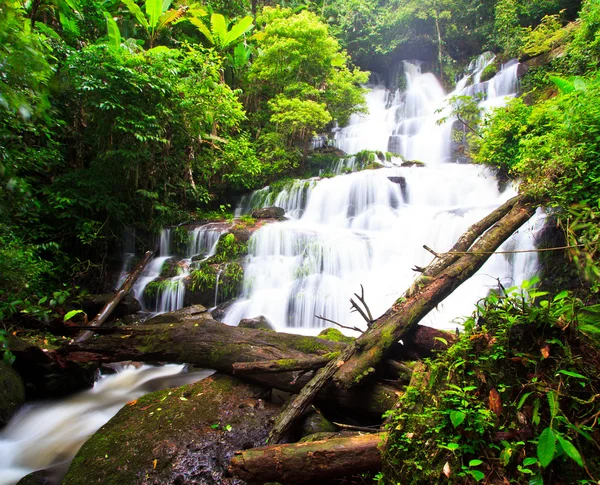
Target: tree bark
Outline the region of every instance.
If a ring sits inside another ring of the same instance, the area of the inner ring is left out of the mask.
[[[422,280],[418,291],[401,298],[362,335],[356,341],[356,345],[360,352],[353,354],[336,373],[334,380],[339,387],[348,388],[361,381],[381,359],[385,358],[390,348],[408,332],[416,326],[421,319],[465,281],[477,272],[494,251],[534,214],[536,208],[519,200],[504,217],[503,217],[476,242],[470,248],[467,254],[458,255],[458,259],[450,263],[435,276]],[[470,228],[465,234],[472,232]],[[486,218],[475,225],[481,224]]]
[[[147,251],[143,259],[134,270],[129,275],[110,301],[104,306],[96,316],[88,325],[88,327],[98,327],[102,325],[114,310],[123,298],[131,289],[133,285],[148,263],[152,259],[153,252]],[[90,338],[93,334],[93,332],[87,329],[74,339],[76,343],[80,343]]]
[[[326,365],[336,355],[326,354],[321,357],[313,357],[302,359],[286,359],[251,362],[238,362],[233,364],[233,375],[242,375],[262,373],[279,373],[283,372],[316,370]]]
[[[229,469],[234,476],[251,484],[261,484],[267,482],[279,482],[289,484],[313,483],[380,469],[381,461],[380,447],[387,437],[387,432],[310,442],[271,446],[236,452]]]
[[[103,333],[110,331],[110,334],[79,344],[72,344],[57,351],[57,358],[71,362],[91,362],[104,363],[131,360],[135,361],[187,363],[232,374],[234,363],[291,359],[302,360],[342,352],[348,345],[319,338],[231,326],[212,320],[209,313],[195,315],[182,322],[174,320],[160,324],[144,325],[128,328],[102,329]],[[400,393],[398,388],[387,384],[375,383],[367,390],[363,389],[340,391],[333,385],[326,386],[318,395],[317,400],[323,408],[335,408],[339,406],[351,411],[376,417],[392,407]],[[270,388],[274,388],[293,393],[298,393],[310,379],[311,372],[300,377],[294,372],[247,375],[244,379]]]

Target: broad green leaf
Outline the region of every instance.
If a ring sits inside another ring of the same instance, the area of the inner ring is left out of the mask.
[[[474,459],[469,461],[469,467],[475,467],[480,465],[484,462],[483,461],[478,459]]]
[[[466,414],[460,411],[452,411],[450,414],[450,418],[452,423],[454,427],[458,427],[465,419],[466,418]]]
[[[557,435],[558,440],[564,452],[580,466],[584,468],[584,464],[581,456],[579,452],[575,447],[570,441],[563,438],[558,434]]]
[[[533,393],[531,392],[527,392],[529,393],[525,393],[520,399],[517,406],[517,409],[521,409],[524,404],[529,396]]]
[[[250,16],[246,16],[234,25],[230,31],[226,35],[224,39],[223,46],[225,48],[232,44],[237,40],[243,35],[254,27],[253,23],[253,18]]]
[[[227,35],[227,24],[225,19],[222,14],[213,14],[211,17],[211,29],[215,45],[217,45],[223,49],[225,46],[224,42]]]
[[[550,391],[547,395],[548,402],[550,407],[551,417],[554,418],[558,414],[559,408],[558,400],[556,392],[552,391]]]
[[[539,461],[535,458],[531,457],[527,458],[523,461],[523,466],[529,466],[534,464],[538,462]]]
[[[445,447],[451,451],[454,451],[458,449],[459,447],[460,446],[456,443],[450,443]]]
[[[141,25],[147,30],[149,30],[149,26],[145,16],[138,5],[132,0],[121,0],[126,5],[128,9],[135,17],[139,23]]]
[[[113,17],[107,12],[104,12],[107,24],[107,29],[109,40],[109,46],[115,49],[119,49],[121,45],[121,37],[119,29],[117,24]]]
[[[162,0],[146,0],[145,5],[146,13],[148,17],[148,22],[151,30],[153,33],[158,23],[159,19],[162,13]]]
[[[553,299],[554,302],[564,299],[569,295],[568,291],[564,290],[556,295]]]
[[[475,480],[480,481],[485,478],[485,474],[482,472],[478,470],[469,470],[468,472]]]
[[[575,87],[573,83],[563,78],[556,76],[549,76],[549,78],[557,87],[562,94],[568,94],[574,91]]]
[[[568,376],[587,380],[587,377],[577,373],[569,371],[564,370],[560,370],[557,372],[557,376],[560,373]]]
[[[553,460],[556,449],[556,436],[551,428],[547,427],[542,432],[538,439],[537,452],[537,456],[543,468],[547,467],[551,462]]]
[[[447,345],[448,345],[448,341],[445,339],[441,337],[434,337],[434,340],[440,341],[442,344]]]
[[[215,44],[212,34],[209,29],[204,22],[200,19],[196,17],[190,17],[188,20],[202,33],[212,46],[213,45]]]
[[[66,321],[71,319],[72,318],[76,315],[81,313],[85,313],[81,310],[73,310],[64,315],[63,321],[66,322]]]
[[[166,12],[170,7],[173,1],[174,0],[162,0],[162,12]]]
[[[167,25],[175,21],[181,17],[185,14],[185,9],[179,9],[177,10],[170,10],[161,15],[156,29],[157,31],[161,31]]]

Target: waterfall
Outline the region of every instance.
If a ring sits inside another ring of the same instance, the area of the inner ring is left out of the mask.
[[[211,375],[214,371],[199,371],[184,373],[184,366],[171,364],[160,367],[146,366],[115,366],[116,374],[101,376],[92,389],[80,393],[56,403],[48,402],[25,405],[0,432],[0,485],[13,485],[22,477],[36,470],[49,468],[56,472],[55,483],[59,483],[75,453],[87,439],[91,435],[111,418],[126,403],[136,399],[149,392],[168,387],[174,387],[192,383]]]
[[[421,246],[425,244],[439,252],[449,249],[465,229],[517,193],[514,187],[501,189],[494,175],[482,166],[452,163],[452,120],[439,124],[448,97],[465,91],[489,93],[481,104],[485,107],[504,103],[504,95],[514,95],[517,63],[509,63],[490,81],[467,87],[464,79],[456,91],[447,95],[431,73],[423,73],[417,63],[404,63],[407,90],[391,92],[380,86],[372,87],[367,95],[368,115],[353,115],[349,125],[336,132],[337,146],[350,154],[365,149],[396,152],[405,159],[426,162],[426,167],[401,167],[389,164],[384,168],[353,173],[322,180],[297,181],[273,198],[271,188],[264,188],[245,200],[238,212],[275,203],[286,209],[287,221],[267,225],[255,232],[249,242],[249,255],[246,259],[243,292],[224,317],[224,322],[235,325],[240,319],[264,315],[280,330],[313,335],[328,325],[316,317],[322,316],[349,326],[365,327],[365,322],[349,309],[349,298],[364,285],[366,299],[375,317],[386,311],[414,280],[413,265],[426,266],[432,257]],[[535,253],[515,255],[498,255],[491,257],[478,274],[466,282],[424,319],[423,323],[439,328],[454,329],[458,324],[453,320],[470,314],[475,303],[500,281],[505,286],[513,286],[536,271]],[[502,249],[533,249],[539,218],[520,229]],[[468,76],[476,79],[493,59],[488,55],[475,62]],[[304,187],[302,197],[292,187]]]
[[[177,275],[161,280],[154,297],[149,302],[144,293],[148,285],[160,278],[166,261],[179,259],[171,251],[171,228],[162,229],[159,242],[160,251],[158,256],[152,259],[134,286],[133,291],[135,297],[142,305],[143,309],[152,313],[162,313],[174,311],[183,308],[184,304],[186,288],[186,280],[196,262],[206,260],[215,254],[219,238],[228,229],[221,223],[210,223],[188,230],[187,239],[184,250],[186,257],[176,262]]]

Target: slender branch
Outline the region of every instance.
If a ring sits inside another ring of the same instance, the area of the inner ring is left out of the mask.
[[[351,312],[358,312],[363,318],[367,323],[369,326],[372,322],[372,321],[358,305],[353,299],[350,299],[351,307]]]
[[[364,306],[369,318],[369,323],[372,323],[373,319],[371,312],[364,298],[364,288],[362,284],[360,285],[361,289],[361,296],[355,293],[354,294]]]
[[[441,258],[440,254],[436,252],[430,248],[426,245],[423,245],[423,248],[429,252],[437,258]],[[455,254],[454,252],[453,254]]]
[[[361,333],[361,335],[364,331],[356,327],[352,327],[346,326],[334,321],[321,316],[316,316],[316,318],[333,324],[345,329],[356,331]]]

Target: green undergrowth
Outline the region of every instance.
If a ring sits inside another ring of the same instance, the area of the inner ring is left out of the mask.
[[[524,288],[507,290],[500,295],[493,294],[480,302],[474,315],[465,321],[464,332],[449,350],[425,362],[423,368],[400,399],[398,407],[387,414],[389,437],[384,454],[384,466],[380,481],[385,484],[492,483],[540,484],[547,483],[596,483],[600,477],[600,434],[597,423],[600,413],[600,306],[587,306],[564,291],[551,298],[545,293],[533,290],[524,283]]]

